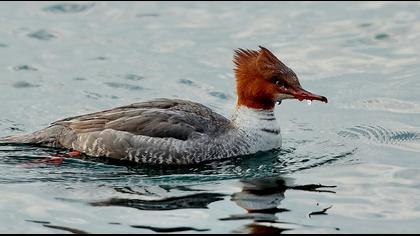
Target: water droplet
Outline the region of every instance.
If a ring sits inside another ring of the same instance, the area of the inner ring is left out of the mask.
[[[308,107],[309,106],[310,106],[312,102],[311,100],[307,100]]]

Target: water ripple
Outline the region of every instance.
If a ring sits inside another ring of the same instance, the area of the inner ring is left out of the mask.
[[[133,74],[127,74],[122,77],[127,80],[136,81],[143,80],[144,78],[144,77],[139,75]]]
[[[338,131],[338,135],[347,138],[361,140],[366,140],[375,143],[407,148],[415,151],[419,151],[420,145],[420,132],[412,130],[392,130],[381,126],[363,125],[352,127],[342,131]]]
[[[21,89],[19,88],[32,88],[39,87],[41,86],[37,84],[33,84],[25,81],[18,81],[14,83],[13,86],[13,87]]]
[[[56,225],[52,225],[51,222],[46,221],[32,220],[27,220],[25,221],[30,222],[40,224],[45,227],[48,228],[56,229],[69,232],[75,234],[88,234],[88,232],[81,230],[69,227]]]
[[[155,232],[160,233],[172,233],[188,231],[192,231],[201,232],[208,231],[211,229],[198,229],[190,227],[180,227],[162,228],[149,226],[135,225],[131,225],[131,227],[135,228],[144,229],[148,229]]]
[[[39,70],[34,67],[29,65],[19,65],[12,68],[17,71],[37,71]]]
[[[55,35],[51,33],[47,30],[41,29],[43,30],[40,30],[30,33],[27,35],[28,37],[43,41],[48,41],[56,37],[55,36]]]
[[[90,205],[98,207],[111,206],[121,206],[135,208],[140,210],[153,211],[164,211],[182,209],[207,209],[209,204],[218,201],[223,200],[224,195],[217,193],[198,193],[190,195],[178,197],[173,197],[154,200],[129,199],[113,198],[103,201],[98,201],[90,203]]]
[[[105,84],[110,87],[115,88],[120,88],[130,90],[143,90],[146,89],[141,86],[124,83],[114,82],[106,82]]]
[[[47,12],[58,13],[77,13],[85,11],[93,7],[94,5],[93,3],[89,4],[85,4],[67,3],[59,3],[61,4],[57,4],[53,5],[43,8],[43,11]]]
[[[360,109],[372,111],[381,111],[399,113],[408,113],[406,114],[415,113],[420,113],[420,105],[416,103],[408,101],[398,100],[400,99],[384,98],[372,98],[370,99],[366,99],[352,103],[351,105],[344,107],[347,108],[356,109]]]

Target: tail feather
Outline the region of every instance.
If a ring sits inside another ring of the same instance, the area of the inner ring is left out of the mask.
[[[33,133],[27,134],[21,134],[3,137],[4,138],[0,138],[0,144],[39,144],[51,146],[57,146],[60,135],[63,131],[64,127],[60,126],[51,126],[49,127]]]
[[[13,135],[0,138],[0,144],[14,144],[12,143],[21,144],[30,143],[34,143],[35,139],[34,135],[32,134],[20,134],[16,135]]]

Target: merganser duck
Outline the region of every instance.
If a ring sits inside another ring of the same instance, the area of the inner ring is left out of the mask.
[[[10,136],[1,139],[0,143],[22,143],[64,148],[95,157],[104,157],[138,163],[168,165],[186,165],[227,158],[280,148],[282,141],[279,127],[274,112],[275,105],[285,99],[312,100],[318,100],[327,103],[327,98],[308,92],[302,88],[296,74],[267,49],[260,46],[259,50],[236,49],[234,57],[237,97],[236,108],[231,119],[226,118],[201,104],[185,100],[165,98],[142,102],[89,114],[67,118],[53,123],[48,127],[31,134]]]

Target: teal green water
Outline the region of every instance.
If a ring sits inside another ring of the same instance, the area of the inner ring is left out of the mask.
[[[228,117],[235,105],[235,97],[232,56],[234,49],[240,47],[254,49],[259,45],[267,47],[296,72],[304,88],[329,98],[328,104],[285,101],[275,110],[282,126],[283,150],[194,167],[167,169],[152,167],[130,167],[89,160],[67,159],[60,165],[24,165],[31,161],[50,156],[55,150],[24,146],[0,146],[0,233],[169,233],[173,232],[192,233],[410,233],[418,232],[420,216],[420,79],[420,3],[369,2],[363,3],[277,3],[273,2],[213,3],[152,3],[111,2],[53,3],[0,3],[0,136],[35,131],[58,119],[158,97],[182,98],[201,102]]]

